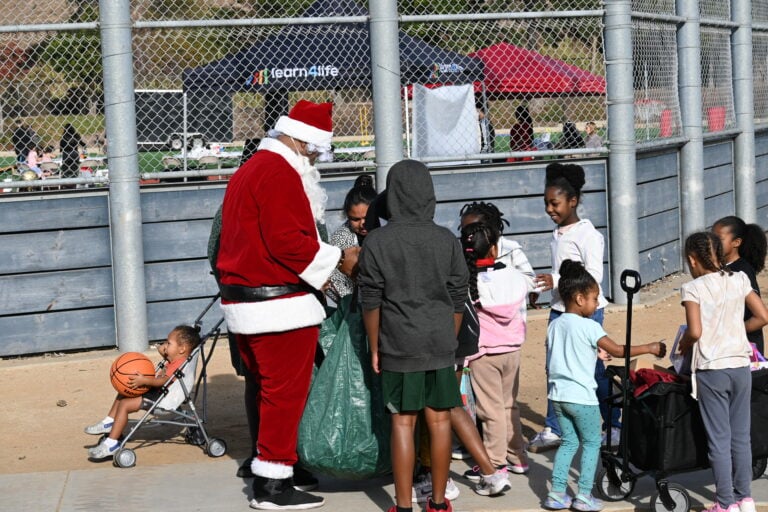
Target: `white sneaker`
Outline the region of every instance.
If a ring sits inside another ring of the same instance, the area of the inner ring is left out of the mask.
[[[528,451],[535,453],[541,452],[559,447],[561,443],[561,438],[557,434],[553,434],[550,427],[545,427],[541,432],[537,433],[535,437],[530,442],[527,447]]]
[[[432,496],[432,484],[431,473],[422,475],[420,479],[414,483],[412,490],[412,501],[418,503],[426,503],[427,499]],[[458,488],[451,478],[448,478],[445,493],[445,498],[452,501],[459,497],[460,492]]]
[[[610,442],[612,448],[618,448],[620,443],[620,436],[621,432],[620,428],[615,427],[611,427],[610,431],[611,433]],[[608,441],[607,431],[603,431],[601,439],[601,445],[606,446]]]
[[[739,508],[740,512],[756,512],[756,506],[754,501],[751,497],[747,497],[738,502],[737,504]]]
[[[480,495],[487,496],[494,496],[504,492],[505,491],[511,489],[511,486],[506,468],[503,468],[496,471],[494,474],[486,476],[481,476],[481,480],[475,487],[475,492]]]
[[[454,444],[452,448],[451,458],[455,460],[464,460],[470,458],[471,456],[467,450],[465,449],[463,445],[459,444]]]
[[[91,435],[99,435],[108,433],[112,430],[113,422],[108,423],[104,423],[103,420],[95,424],[85,427],[84,432]]]
[[[100,443],[96,446],[89,449],[88,452],[89,458],[95,460],[100,460],[112,457],[116,453],[120,447],[120,442],[111,447],[107,447],[106,439]]]

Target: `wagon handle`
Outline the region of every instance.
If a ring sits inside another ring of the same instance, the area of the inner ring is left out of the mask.
[[[641,287],[641,277],[638,271],[630,269],[625,269],[622,273],[620,277],[620,282],[622,290],[628,295],[628,301],[631,302],[631,296],[639,291]],[[634,283],[632,287],[628,286],[627,279],[632,278]]]
[[[630,269],[625,269],[620,276],[620,282],[622,290],[626,293],[627,297],[626,330],[626,336],[624,360],[625,365],[622,386],[622,410],[626,412],[628,409],[628,402],[629,398],[628,391],[630,364],[631,332],[632,327],[633,297],[641,288],[641,277],[638,271]],[[623,474],[629,474],[628,447],[628,441],[626,433],[622,432],[620,439],[620,448],[623,460]],[[631,287],[627,282],[630,277],[633,283]],[[624,430],[624,424],[621,429]]]

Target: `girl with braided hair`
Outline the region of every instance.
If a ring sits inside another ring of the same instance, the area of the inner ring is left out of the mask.
[[[756,510],[751,495],[752,462],[750,428],[751,397],[750,348],[746,334],[760,328],[768,323],[768,311],[760,298],[754,291],[746,274],[727,269],[720,240],[714,233],[700,232],[689,236],[685,243],[685,255],[690,272],[694,280],[681,286],[681,300],[685,309],[687,328],[679,343],[681,353],[692,351],[692,370],[693,396],[697,398],[707,436],[709,461],[714,474],[716,489],[715,502],[708,510],[715,512],[743,512]],[[754,314],[747,321],[743,321],[745,305]]]
[[[719,238],[723,246],[724,261],[729,270],[743,272],[748,276],[753,290],[760,296],[760,291],[757,281],[756,276],[765,266],[766,253],[768,249],[768,241],[762,228],[756,224],[748,224],[738,216],[728,216],[715,221],[712,230]],[[764,339],[762,329],[747,333],[747,337],[750,343],[754,343],[761,354],[764,350]],[[748,308],[745,312],[744,320],[746,321],[752,316]]]
[[[525,451],[517,399],[522,346],[526,333],[526,297],[531,288],[527,279],[520,271],[497,260],[499,235],[498,224],[476,222],[464,226],[461,231],[461,242],[470,275],[469,282],[469,293],[477,311],[480,328],[478,352],[466,359],[469,368],[477,407],[477,415],[482,423],[484,445],[492,464],[518,474],[528,473],[528,461]]]
[[[509,227],[509,222],[503,218],[503,213],[492,202],[472,202],[464,205],[459,213],[460,219],[459,230],[470,223],[482,222],[495,228],[499,234],[497,245],[497,261],[503,263],[508,267],[514,268],[523,274],[532,288],[535,275],[533,269],[519,243],[503,236],[505,223]]]

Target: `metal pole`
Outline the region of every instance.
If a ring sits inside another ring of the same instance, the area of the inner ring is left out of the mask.
[[[379,190],[385,188],[386,176],[390,167],[403,158],[402,125],[402,112],[400,92],[399,26],[396,0],[369,0],[370,24],[371,58],[373,89],[374,129],[376,161],[376,183]]]
[[[117,345],[121,351],[142,351],[148,348],[148,340],[139,182],[137,149],[131,31],[130,0],[99,0],[103,72],[106,130],[109,142],[108,151],[110,174],[109,198],[113,280]]]
[[[740,131],[734,142],[734,164],[735,210],[737,215],[749,223],[757,222],[756,203],[756,177],[753,92],[752,58],[751,0],[731,0],[731,19],[739,25],[732,33],[733,92],[736,123]]]
[[[635,152],[634,106],[631,0],[605,0],[605,47],[607,94],[608,135],[610,151],[608,158],[608,193],[610,248],[610,273],[614,302],[621,304],[626,303],[626,297],[617,292],[622,272],[626,269],[639,270],[636,161]]]
[[[703,165],[702,93],[701,76],[700,17],[698,0],[676,0],[676,13],[686,20],[679,25],[677,36],[677,44],[679,75],[678,79],[683,136],[688,140],[680,149],[680,174],[681,242],[691,233],[704,229],[706,225],[704,206]]]

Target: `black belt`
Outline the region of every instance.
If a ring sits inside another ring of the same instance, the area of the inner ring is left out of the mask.
[[[314,289],[305,284],[292,284],[277,286],[248,287],[236,285],[228,285],[219,283],[219,288],[223,299],[238,302],[258,302],[272,299],[300,292],[314,292]]]

